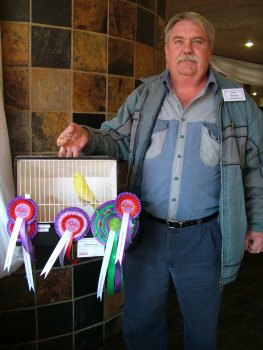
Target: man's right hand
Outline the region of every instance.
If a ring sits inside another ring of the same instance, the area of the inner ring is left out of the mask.
[[[86,146],[89,141],[90,137],[90,135],[88,131],[77,124],[75,123],[70,123],[68,127],[60,134],[57,140],[57,144],[60,148],[59,153],[58,152],[59,157],[79,157],[81,150]]]

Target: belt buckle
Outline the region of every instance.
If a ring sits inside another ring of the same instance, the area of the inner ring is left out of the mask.
[[[182,228],[183,226],[183,221],[171,220],[167,220],[167,224],[168,228],[174,229],[178,228]],[[177,227],[175,226],[178,225]]]

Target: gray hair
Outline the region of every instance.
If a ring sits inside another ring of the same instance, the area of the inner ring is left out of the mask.
[[[183,20],[187,20],[188,21],[193,22],[201,26],[206,33],[208,38],[209,46],[213,47],[213,44],[215,36],[215,29],[212,23],[207,19],[198,13],[194,12],[184,12],[176,15],[171,18],[166,26],[164,31],[165,37],[165,43],[167,43],[169,39],[169,34],[171,30],[174,26],[177,23]]]

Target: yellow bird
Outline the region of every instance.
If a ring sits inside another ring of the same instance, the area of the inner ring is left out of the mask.
[[[92,205],[95,210],[98,207],[99,203],[98,203],[94,194],[90,188],[82,174],[78,172],[75,172],[73,176],[73,181],[74,189],[79,199],[84,205],[88,203]]]

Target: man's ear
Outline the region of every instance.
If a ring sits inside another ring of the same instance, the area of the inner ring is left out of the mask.
[[[164,49],[165,57],[167,60],[167,44],[165,44]]]

